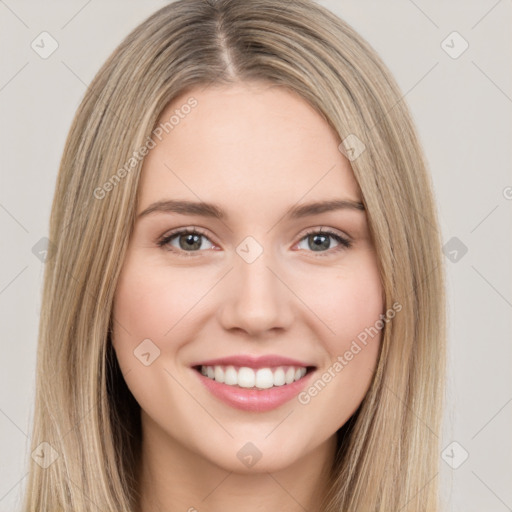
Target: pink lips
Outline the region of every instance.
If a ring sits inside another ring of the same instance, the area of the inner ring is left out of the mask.
[[[216,397],[228,405],[242,410],[256,412],[264,412],[277,408],[292,399],[300,393],[311,379],[313,372],[309,372],[302,378],[292,383],[266,389],[244,388],[221,383],[202,375],[198,369],[202,366],[220,366],[249,367],[255,369],[266,367],[289,366],[312,368],[312,366],[300,361],[276,355],[269,355],[257,357],[248,355],[237,355],[228,357],[202,361],[192,364],[196,375],[207,389]]]

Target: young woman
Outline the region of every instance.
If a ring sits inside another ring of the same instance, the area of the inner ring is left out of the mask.
[[[62,160],[50,219],[50,239],[56,247],[46,266],[40,333],[32,458],[24,511],[224,511],[239,510],[428,512],[438,510],[437,482],[444,365],[444,288],[438,224],[426,165],[411,118],[397,85],[373,49],[351,27],[324,8],[307,0],[280,3],[268,0],[180,0],[162,8],[133,31],[112,54],[90,86],[73,122]]]

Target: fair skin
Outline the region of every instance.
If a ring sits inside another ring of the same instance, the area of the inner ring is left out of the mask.
[[[338,150],[339,139],[319,114],[301,98],[281,88],[262,83],[195,89],[174,100],[160,116],[165,121],[192,96],[199,102],[144,158],[137,215],[156,202],[169,199],[214,203],[226,213],[224,219],[182,212],[154,212],[137,218],[114,298],[114,348],[129,389],[140,405],[143,432],[140,512],[270,510],[318,512],[334,455],[337,431],[357,409],[368,390],[378,357],[380,334],[343,365],[342,371],[333,372],[333,363],[348,350],[359,333],[376,322],[385,309],[376,256],[364,210],[348,207],[294,218],[284,215],[290,208],[317,201],[338,200],[361,203],[361,194],[347,158]],[[330,369],[331,380],[305,404],[295,396],[277,407],[264,411],[242,410],[221,400],[206,388],[192,363],[240,354],[255,356],[272,354],[307,362],[314,370],[308,370],[306,391]],[[202,231],[195,244],[186,233],[160,247],[157,240],[176,229],[191,230],[194,226]],[[236,249],[250,235],[262,253],[250,263]],[[144,339],[152,340],[145,351],[160,355],[146,366],[133,353]],[[261,455],[254,465],[245,465],[237,454],[245,446]],[[317,234],[329,230],[351,242],[349,249],[330,235]]]

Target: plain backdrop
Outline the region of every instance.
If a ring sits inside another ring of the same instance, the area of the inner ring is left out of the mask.
[[[511,237],[512,184],[511,163],[512,129],[512,49],[510,33],[512,8],[510,0],[449,1],[405,0],[325,0],[320,2],[351,24],[374,47],[395,76],[414,117],[430,167],[442,226],[448,278],[449,356],[447,402],[439,465],[446,511],[512,511],[512,321]],[[0,295],[1,334],[0,367],[0,511],[16,511],[26,479],[33,408],[37,338],[44,264],[33,249],[48,233],[49,214],[62,150],[74,113],[96,71],[129,31],[167,2],[159,0],[73,0],[46,2],[22,0],[0,0],[0,65],[1,153],[0,211],[1,240]],[[47,31],[59,46],[45,59],[31,45]]]

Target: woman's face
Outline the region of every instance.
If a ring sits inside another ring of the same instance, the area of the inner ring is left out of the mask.
[[[113,344],[128,387],[140,405],[145,439],[158,440],[160,448],[184,451],[230,471],[276,471],[333,446],[335,433],[357,409],[368,389],[377,360],[381,334],[374,331],[384,307],[376,257],[364,210],[354,207],[362,198],[348,161],[338,148],[340,140],[316,111],[296,95],[278,87],[253,83],[221,88],[196,89],[175,99],[161,115],[162,126],[155,130],[142,170],[137,220],[115,294]],[[345,201],[341,207],[306,206],[330,201]]]

